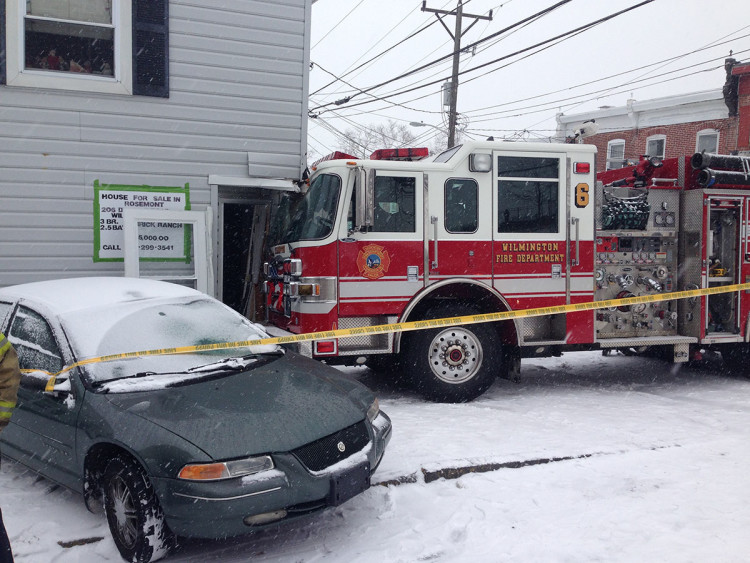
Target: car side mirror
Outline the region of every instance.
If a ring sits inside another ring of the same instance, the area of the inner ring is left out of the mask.
[[[23,370],[20,382],[21,387],[37,391],[44,391],[50,379],[50,375],[47,373],[40,370]]]
[[[70,381],[68,377],[59,377],[51,376],[46,372],[39,370],[25,370],[22,374],[20,385],[24,388],[36,391],[40,391],[51,395],[68,394],[71,390]]]

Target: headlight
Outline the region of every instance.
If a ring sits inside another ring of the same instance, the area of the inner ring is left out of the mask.
[[[373,402],[367,412],[367,419],[371,422],[378,416],[379,412],[379,402],[377,398]]]
[[[183,467],[178,474],[178,479],[201,481],[227,479],[254,474],[274,468],[274,464],[271,456],[259,456],[244,459],[221,462],[202,464],[190,464]]]

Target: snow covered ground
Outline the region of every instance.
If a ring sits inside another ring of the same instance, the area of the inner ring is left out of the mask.
[[[722,375],[719,363],[681,368],[654,359],[579,353],[558,358],[524,360],[520,385],[501,380],[480,400],[462,405],[430,404],[363,368],[346,369],[379,392],[382,407],[394,421],[394,436],[374,480],[381,484],[345,504],[312,517],[238,539],[223,541],[185,541],[167,561],[182,562],[338,562],[654,561],[671,562],[699,561],[748,562],[750,518],[750,380]],[[67,492],[7,461],[0,472],[0,502],[18,563],[120,561],[103,517],[88,513],[77,495]],[[473,466],[489,471],[456,477],[459,471],[440,471]]]

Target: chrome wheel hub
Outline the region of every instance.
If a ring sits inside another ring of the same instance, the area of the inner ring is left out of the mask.
[[[433,338],[429,350],[429,364],[434,375],[442,381],[453,384],[461,384],[473,378],[481,367],[483,357],[481,343],[472,331],[458,327],[454,327],[440,332]]]

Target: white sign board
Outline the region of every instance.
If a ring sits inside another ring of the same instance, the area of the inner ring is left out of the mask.
[[[184,188],[168,187],[101,185],[95,180],[94,219],[95,237],[94,261],[122,261],[124,257],[124,212],[129,211],[184,211],[189,209],[189,187],[186,183]],[[189,261],[189,233],[183,223],[166,220],[153,220],[139,224],[138,235],[139,256],[141,260],[168,261]]]

